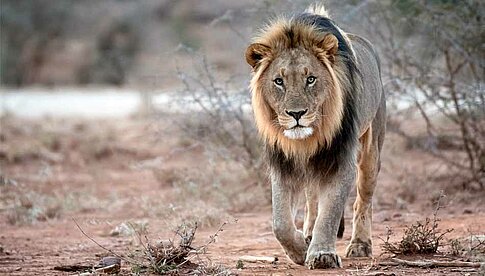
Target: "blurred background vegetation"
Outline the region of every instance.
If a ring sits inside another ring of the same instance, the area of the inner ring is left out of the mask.
[[[260,255],[283,253],[274,240],[271,248],[270,190],[261,145],[253,122],[249,91],[250,67],[245,63],[244,53],[256,31],[273,17],[303,12],[315,0],[0,0],[0,230],[0,261],[10,273],[52,275],[52,268],[67,260],[92,264],[100,249],[94,246],[88,251],[71,219],[75,218],[100,241],[121,250],[120,236],[131,237],[133,247],[139,247],[144,233],[120,233],[130,224],[133,229],[150,229],[153,238],[168,237],[161,234],[184,222],[197,222],[202,229],[241,219],[241,223],[223,234],[227,242],[215,251],[232,267],[241,253]],[[455,248],[469,260],[470,252],[480,252],[477,258],[483,261],[483,215],[485,211],[485,0],[324,0],[325,5],[334,21],[345,31],[363,36],[372,42],[380,56],[388,113],[386,140],[381,154],[382,166],[373,202],[374,237],[385,237],[388,225],[398,229],[407,224],[420,228],[415,222],[435,209],[431,232],[435,236],[438,203],[451,207],[439,212],[445,219],[440,227],[455,228]],[[345,219],[351,221],[354,190],[346,206]],[[347,272],[366,271],[358,259]],[[472,250],[473,236],[480,237],[480,250]],[[296,222],[302,227],[303,212],[298,212]],[[284,262],[279,266],[282,274],[290,271]],[[256,245],[264,246],[259,251],[245,250]],[[385,240],[375,239],[374,249]]]
[[[261,183],[265,175],[260,158],[260,147],[251,117],[248,86],[250,71],[244,60],[244,51],[257,29],[270,19],[278,15],[302,11],[314,1],[266,0],[227,1],[223,0],[150,0],[138,1],[116,0],[93,1],[53,0],[0,0],[1,39],[0,80],[3,91],[14,93],[18,87],[61,87],[57,92],[62,93],[63,87],[77,87],[82,93],[86,87],[114,86],[118,88],[132,88],[140,93],[145,116],[158,120],[174,113],[173,106],[156,103],[155,94],[177,92],[173,99],[183,108],[190,107],[197,111],[197,116],[178,116],[176,125],[182,133],[187,145],[202,143],[210,156],[234,161],[242,165],[249,176],[253,176]],[[388,99],[388,130],[404,139],[407,148],[418,150],[435,158],[445,166],[435,172],[440,180],[452,176],[448,181],[451,186],[469,190],[485,191],[485,96],[484,87],[485,65],[485,30],[484,26],[485,2],[478,0],[384,0],[380,1],[328,0],[325,4],[332,17],[344,30],[364,36],[374,44],[381,58],[383,80]]]

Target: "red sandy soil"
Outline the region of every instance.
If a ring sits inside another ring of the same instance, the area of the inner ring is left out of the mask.
[[[87,207],[79,209],[63,210],[55,218],[41,219],[31,223],[12,223],[7,196],[0,196],[0,275],[74,275],[70,273],[53,270],[55,266],[78,264],[93,265],[109,253],[92,242],[80,232],[73,220],[74,218],[88,235],[110,250],[125,254],[136,246],[133,237],[113,237],[108,234],[116,225],[128,220],[146,220],[148,224],[148,240],[173,238],[171,224],[165,219],[149,214],[138,205],[142,196],[156,200],[157,196],[170,193],[174,188],[159,182],[152,171],[132,169],[133,162],[169,155],[178,143],[172,139],[156,142],[157,148],[145,141],[152,139],[147,133],[153,131],[153,125],[139,122],[117,123],[113,131],[115,138],[108,157],[97,159],[81,159],[75,152],[65,161],[42,161],[42,157],[28,157],[15,161],[3,159],[0,174],[5,178],[15,180],[17,186],[9,189],[9,183],[0,188],[1,193],[34,191],[48,194],[54,191],[60,191],[61,196],[68,191],[89,191],[95,199],[107,199],[108,205]],[[393,164],[383,166],[376,198],[373,227],[374,258],[342,259],[344,267],[340,269],[310,271],[289,261],[271,232],[271,210],[268,205],[241,212],[228,211],[228,217],[220,219],[228,222],[214,244],[209,245],[207,256],[214,264],[222,264],[236,274],[246,275],[468,275],[479,273],[478,269],[436,268],[432,269],[410,268],[399,266],[380,266],[378,262],[389,262],[388,255],[382,255],[381,245],[389,227],[393,230],[392,241],[399,240],[405,227],[432,214],[433,189],[416,186],[404,190],[398,185],[406,180],[397,179],[408,173],[415,174],[423,173],[417,169],[429,160],[422,154],[413,151],[400,155],[399,161],[391,158],[396,146],[392,144],[386,148],[384,161]],[[448,197],[446,208],[440,210],[440,229],[455,229],[446,239],[470,236],[470,232],[483,235],[485,227],[485,208],[481,196],[458,193]],[[3,125],[0,153],[10,151],[18,141],[33,144],[30,139],[40,139],[25,134],[25,126],[35,129],[35,123],[14,121]],[[166,159],[162,165],[163,169],[196,166],[204,162],[204,155],[200,149],[195,147]],[[279,259],[275,264],[263,263],[244,263],[244,269],[236,269],[237,260],[243,255],[262,256],[274,256]],[[342,256],[351,236],[351,211],[347,209],[345,237],[337,243],[338,254]],[[196,234],[195,244],[204,244],[219,226],[215,225],[202,227]],[[466,260],[466,258],[449,256],[444,247],[442,253],[429,256],[399,257],[411,260],[431,259],[440,260]],[[89,131],[99,131],[113,126],[113,122],[96,123]],[[74,135],[61,136],[61,148],[77,141]],[[45,162],[49,162],[49,172],[46,178],[39,177],[39,171],[45,166]],[[123,261],[122,274],[130,274],[130,265]],[[398,171],[406,160],[412,165]],[[416,191],[417,195],[406,195],[410,191]],[[167,204],[165,197],[160,204]],[[400,202],[397,198],[403,198],[405,203]],[[5,131],[7,125],[13,129]]]

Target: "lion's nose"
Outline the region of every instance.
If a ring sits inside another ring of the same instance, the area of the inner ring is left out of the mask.
[[[304,109],[306,110],[293,111],[285,110],[286,113],[291,116],[296,120],[298,121],[308,110],[309,109]]]

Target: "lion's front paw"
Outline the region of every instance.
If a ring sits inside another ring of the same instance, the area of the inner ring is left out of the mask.
[[[338,268],[342,267],[341,259],[340,258],[337,254],[329,252],[321,251],[317,251],[317,252],[309,254],[306,259],[305,264],[306,267],[310,269],[317,269],[334,268]]]
[[[304,265],[306,254],[306,252],[286,252],[288,258],[296,264],[300,265]]]
[[[299,265],[303,265],[305,260],[308,247],[304,239],[301,231],[296,230],[294,232],[276,231],[275,232],[276,237],[282,246],[290,260]]]
[[[348,245],[348,246],[346,250],[346,256],[349,257],[370,257],[372,254],[372,245],[368,242],[353,242]]]

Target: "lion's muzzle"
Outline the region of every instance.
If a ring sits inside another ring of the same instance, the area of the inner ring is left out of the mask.
[[[312,127],[308,127],[296,126],[297,127],[292,127],[294,128],[284,130],[283,134],[288,138],[291,139],[304,139],[311,136],[312,135],[314,131]]]
[[[308,118],[308,109],[300,109],[298,110],[285,110],[286,116],[280,119],[280,124],[286,129],[282,132],[287,138],[292,139],[304,139],[310,136],[314,133],[314,129],[310,126],[311,122]]]

